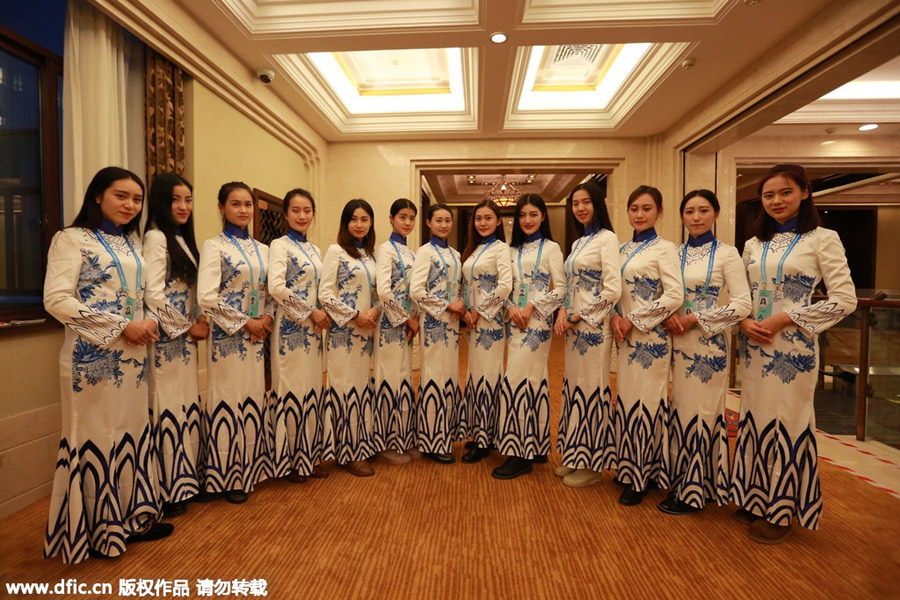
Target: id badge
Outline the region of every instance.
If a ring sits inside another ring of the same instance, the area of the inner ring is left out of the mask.
[[[769,317],[773,314],[774,294],[772,290],[763,289],[758,291],[757,304],[757,310],[756,317],[757,321],[761,321]]]
[[[470,287],[467,283],[464,287],[464,292],[465,306],[466,310],[470,310],[472,308],[472,304],[471,291]]]
[[[250,318],[259,318],[260,290],[250,290],[249,301],[249,307],[248,314]]]
[[[453,289],[452,285],[447,285],[446,288],[447,301],[451,303],[453,296]]]
[[[409,297],[407,296],[402,305],[403,306],[403,310],[408,313],[411,309],[411,301]]]
[[[784,298],[783,285],[778,284],[774,291],[772,306],[773,315],[784,311],[783,304],[784,306]]]
[[[683,314],[686,315],[696,312],[697,306],[697,300],[685,300],[683,304]]]
[[[125,300],[124,317],[130,321],[134,320],[137,310],[137,299],[129,296]]]
[[[528,301],[528,285],[523,283],[519,285],[519,287],[517,295],[516,304],[518,308],[524,308]]]
[[[566,291],[565,308],[570,309],[572,306],[572,292],[571,283],[566,282]]]
[[[192,312],[193,316],[193,320],[196,321],[199,317],[199,306],[196,300],[193,304],[193,310]]]

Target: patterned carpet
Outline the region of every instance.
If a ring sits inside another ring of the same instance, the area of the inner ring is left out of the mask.
[[[795,530],[782,546],[766,547],[747,540],[746,528],[731,519],[731,508],[710,507],[700,513],[679,517],[667,516],[655,508],[665,493],[656,491],[638,507],[626,508],[616,502],[621,489],[606,474],[601,484],[581,490],[565,488],[552,472],[560,457],[551,454],[550,464],[536,466],[533,474],[511,481],[494,481],[489,471],[503,460],[497,454],[479,464],[443,466],[424,460],[401,466],[375,462],[376,477],[361,480],[336,469],[329,478],[298,485],[282,481],[261,483],[246,505],[234,506],[221,501],[190,505],[188,514],[173,521],[177,527],[172,537],[158,542],[133,545],[123,557],[106,561],[91,559],[72,568],[40,557],[49,500],[45,499],[0,522],[0,581],[55,582],[71,577],[85,583],[112,582],[115,599],[120,579],[187,579],[196,598],[196,579],[266,579],[269,598],[654,598],[779,597],[802,598],[896,598],[896,578],[900,570],[898,500],[830,464],[820,463],[825,506],[819,532]],[[551,378],[554,430],[562,376],[562,345],[554,338]]]

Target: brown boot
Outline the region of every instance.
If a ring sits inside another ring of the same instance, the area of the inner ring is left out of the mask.
[[[297,483],[298,484],[307,482],[307,476],[301,475],[297,470],[291,470],[286,477],[287,480],[293,483]]]
[[[312,472],[310,476],[314,478],[321,479],[327,478],[329,475],[329,471],[324,467],[320,464],[315,466],[314,465]]]
[[[779,544],[788,536],[791,530],[791,525],[776,525],[763,518],[758,518],[749,526],[749,536],[752,541],[763,544],[771,544],[769,545]]]
[[[365,460],[358,461],[354,461],[346,464],[339,465],[345,470],[357,477],[367,477],[375,474],[373,467]]]

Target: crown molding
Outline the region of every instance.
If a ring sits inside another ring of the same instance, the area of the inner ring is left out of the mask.
[[[896,99],[875,100],[857,99],[859,100],[818,100],[785,116],[773,124],[823,124],[846,123],[893,123],[900,122],[900,100]]]
[[[525,83],[530,47],[518,47],[513,73],[513,79],[503,126],[503,131],[528,130],[543,130],[590,129],[615,131],[622,122],[639,107],[642,103],[664,79],[679,60],[695,47],[696,43],[681,42],[673,43],[653,44],[613,97],[607,108],[600,110],[579,109],[519,110],[518,105]]]
[[[307,56],[300,54],[272,56],[268,58],[285,73],[293,88],[319,110],[337,134],[364,134],[432,132],[470,132],[479,130],[477,97],[478,85],[478,48],[462,48],[463,91],[465,99],[465,111],[459,112],[386,113],[366,114],[351,114],[332,88]]]
[[[534,25],[584,23],[599,23],[606,27],[615,26],[629,26],[705,24],[713,24],[722,19],[738,2],[730,0],[638,0],[626,2],[619,0],[526,0],[523,11],[522,25]]]
[[[305,165],[311,169],[313,177],[317,177],[322,160],[318,149],[326,144],[306,123],[271,90],[251,77],[246,66],[239,62],[230,51],[203,29],[200,23],[173,2],[161,0],[91,0],[92,4],[116,22],[177,65],[223,100],[301,156]],[[309,130],[312,136],[305,135],[302,130]]]
[[[287,3],[268,0],[214,0],[214,4],[250,39],[274,39],[318,32],[365,31],[419,32],[424,28],[436,28],[472,27],[480,24],[480,0],[416,0],[414,8],[410,8],[410,2],[402,0],[325,0]],[[404,23],[404,27],[398,27],[397,23]]]

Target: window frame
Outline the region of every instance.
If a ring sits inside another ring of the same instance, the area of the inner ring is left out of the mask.
[[[46,272],[48,250],[54,234],[61,229],[61,168],[60,159],[61,125],[59,121],[59,83],[63,73],[63,61],[62,57],[0,25],[0,49],[37,68],[39,75],[39,119],[41,174],[41,238],[42,269]],[[42,303],[15,307],[0,306],[0,321],[7,323],[16,320],[32,320],[45,319],[40,323],[21,325],[7,325],[0,327],[0,337],[14,332],[62,327],[59,323],[44,310]]]

